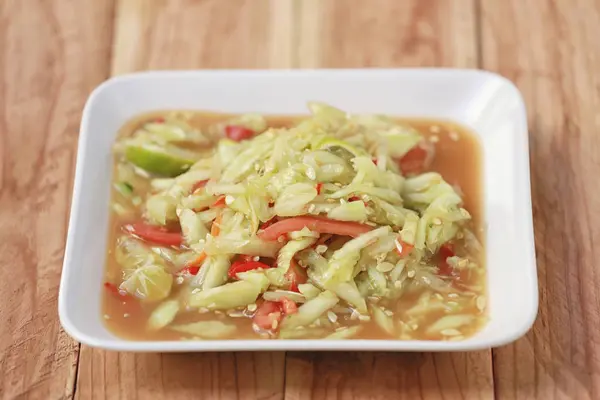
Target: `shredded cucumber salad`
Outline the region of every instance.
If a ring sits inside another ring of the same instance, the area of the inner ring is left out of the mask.
[[[243,327],[234,318],[251,319],[252,334],[265,338],[317,338],[342,339],[355,337],[365,325],[373,325],[392,338],[412,338],[411,332],[421,331],[425,336],[462,337],[461,329],[475,318],[466,311],[475,298],[469,288],[470,276],[483,270],[478,260],[481,246],[469,228],[470,215],[463,207],[461,196],[438,172],[425,172],[434,156],[434,147],[414,129],[381,115],[352,115],[325,104],[309,103],[310,117],[290,128],[269,128],[261,115],[247,114],[201,132],[181,118],[162,118],[142,124],[132,135],[119,140],[115,147],[118,160],[115,176],[113,209],[121,228],[115,246],[115,259],[122,271],[104,284],[117,295],[137,302],[148,311],[147,329],[153,331],[169,329],[187,338],[208,339],[235,337]],[[398,305],[403,298],[413,299],[410,308]],[[197,321],[190,323],[190,315],[198,315]]]

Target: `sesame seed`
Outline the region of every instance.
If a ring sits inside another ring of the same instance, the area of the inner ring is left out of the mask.
[[[364,321],[370,321],[371,319],[371,317],[367,315],[360,315],[359,318],[359,320]]]
[[[328,248],[326,245],[318,245],[315,249],[318,254],[322,254],[326,252]]]
[[[377,265],[376,269],[380,272],[385,273],[390,271],[395,268],[394,264],[387,262],[383,262],[378,265]]]
[[[432,221],[434,225],[442,225],[442,221],[441,219],[436,217],[435,219],[434,217]]]
[[[458,141],[459,139],[459,135],[458,133],[454,131],[450,131],[449,134],[450,139],[454,141]]]
[[[328,319],[333,323],[336,323],[338,318],[336,314],[334,312],[330,311],[328,311],[327,314]]]
[[[128,313],[124,313],[123,316],[125,318],[127,318],[131,315]]]
[[[236,310],[229,310],[228,312],[227,310],[227,315],[234,318],[242,317],[244,316],[243,312]]]
[[[235,200],[235,198],[233,196],[229,195],[228,194],[225,198],[225,203],[228,205],[232,204]]]
[[[255,256],[254,258],[253,256],[253,261],[257,262],[261,259],[260,258],[259,256]]]
[[[258,306],[254,303],[249,305],[248,304],[247,309],[250,311],[256,311],[257,307]]]
[[[413,270],[409,270],[411,271],[408,271],[407,275],[409,278],[413,278],[416,274],[417,273]]]
[[[273,330],[277,329],[278,325],[278,322],[275,318],[272,322],[271,327]]]
[[[104,319],[109,320],[110,318],[111,317],[107,314],[104,314]]]
[[[181,276],[180,276],[176,278],[176,284],[180,285],[183,284],[184,280],[185,279]]]
[[[429,141],[433,143],[435,143],[439,142],[439,137],[437,135],[433,135],[429,137]]]
[[[435,133],[439,133],[441,130],[441,128],[437,125],[433,125],[429,128],[430,132]]]

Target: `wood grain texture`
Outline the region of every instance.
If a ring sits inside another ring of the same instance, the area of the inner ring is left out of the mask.
[[[529,113],[533,207],[540,288],[540,311],[533,330],[523,339],[512,345],[494,351],[495,384],[497,397],[503,399],[600,399],[600,273],[596,264],[600,253],[596,241],[600,234],[599,214],[600,198],[600,182],[596,177],[600,164],[600,44],[600,2],[593,0],[578,0],[503,1],[483,0],[481,10],[483,68],[497,71],[515,82],[523,93]]]
[[[116,16],[115,35],[115,51],[112,61],[112,73],[117,74],[150,69],[243,68],[284,68],[292,66],[292,31],[293,5],[292,0],[240,0],[235,2],[182,0],[120,0]]]
[[[204,1],[166,1],[120,0],[117,8],[112,73],[119,74],[149,69],[231,68],[275,68],[292,66],[292,29],[293,5],[291,1],[270,0],[225,2],[216,0]],[[206,399],[279,399],[283,397],[285,362],[285,353],[235,353],[183,355],[173,354],[115,354],[82,346],[76,396],[80,399],[129,398],[143,398],[187,399],[191,397]]]
[[[302,67],[370,67],[439,66],[476,67],[477,55],[475,4],[473,0],[441,1],[403,1],[381,0],[369,1],[311,0],[300,3],[299,20],[296,30],[299,43],[298,65]],[[465,354],[339,353],[288,353],[286,365],[286,399],[440,399],[484,399],[493,398],[492,363],[490,350]]]
[[[0,228],[0,338],[0,398],[15,399],[51,399],[70,398],[73,390],[79,347],[61,330],[57,316],[57,297],[70,199],[79,122],[83,103],[91,90],[108,75],[112,18],[112,2],[108,0],[84,1],[57,0],[52,2],[6,0],[0,3]]]

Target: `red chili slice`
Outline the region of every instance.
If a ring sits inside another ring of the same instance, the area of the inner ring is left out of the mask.
[[[258,261],[246,261],[248,262],[240,261],[235,261],[231,266],[228,272],[228,276],[231,278],[237,278],[237,274],[241,272],[246,272],[251,270],[260,269],[258,268],[266,269],[273,268],[269,265]]]
[[[404,257],[406,256],[413,250],[414,246],[410,244],[404,242],[398,239],[396,241],[396,251],[400,257]]]
[[[318,195],[320,195],[322,190],[323,184],[324,183],[317,183],[315,187],[316,190]]]
[[[180,275],[197,275],[200,269],[200,266],[187,266],[179,271],[177,274]]]
[[[205,187],[209,180],[203,180],[195,183],[192,187],[190,191],[190,193],[194,193],[197,190],[201,188]]]
[[[222,195],[213,203],[211,207],[214,208],[226,207],[226,202],[225,197],[227,196]]]

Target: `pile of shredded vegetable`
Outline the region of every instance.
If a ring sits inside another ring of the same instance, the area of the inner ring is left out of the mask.
[[[212,316],[216,312],[252,320],[252,330],[261,338],[351,338],[373,319],[378,327],[393,337],[404,338],[412,325],[410,312],[394,315],[394,302],[413,293],[423,293],[414,308],[447,307],[439,319],[424,329],[431,332],[457,330],[470,322],[459,303],[451,310],[443,300],[448,293],[461,292],[460,278],[479,267],[476,254],[480,245],[468,228],[469,216],[457,191],[436,172],[424,172],[435,155],[432,146],[416,130],[383,116],[351,115],[322,103],[309,103],[312,116],[290,128],[269,128],[261,115],[247,114],[205,132],[193,128],[182,119],[161,119],[143,124],[130,137],[122,138],[116,145],[118,161],[114,185],[119,194],[113,204],[114,212],[125,220],[116,247],[115,257],[122,269],[122,275],[105,284],[117,294],[133,298],[152,309],[148,322],[148,330],[170,329],[190,338],[207,339],[233,337],[240,326]],[[177,317],[187,313],[203,315],[196,323],[178,323]]]

